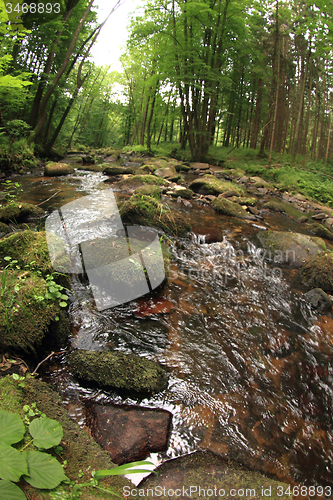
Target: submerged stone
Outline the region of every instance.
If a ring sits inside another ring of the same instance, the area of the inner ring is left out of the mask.
[[[322,313],[325,311],[330,310],[332,307],[332,301],[328,295],[320,288],[315,288],[304,294],[304,297],[311,306],[315,309]]]
[[[269,230],[258,233],[258,237],[266,252],[263,254],[265,259],[271,260],[275,263],[284,264],[296,268],[300,267],[311,259],[311,257],[318,254],[318,253],[326,248],[325,242],[320,238],[306,235],[298,233],[294,233],[286,231],[273,231]]]
[[[50,163],[44,166],[44,176],[59,176],[71,174],[74,172],[74,168],[72,166],[65,163]]]
[[[73,373],[75,376],[88,382],[94,382],[103,387],[111,387],[122,390],[138,393],[153,394],[164,390],[167,386],[167,374],[164,368],[159,364],[134,354],[127,354],[116,351],[112,352],[76,350],[69,355],[69,363]]]
[[[165,410],[152,409],[125,405],[109,405],[105,406],[95,405],[88,410],[88,424],[96,441],[108,452],[113,462],[119,465],[138,460],[142,460],[148,457],[150,453],[153,453],[166,451],[171,423],[172,414]]]

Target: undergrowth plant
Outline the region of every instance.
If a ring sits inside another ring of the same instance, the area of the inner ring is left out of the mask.
[[[92,487],[122,498],[117,493],[99,486],[99,480],[107,476],[147,472],[152,472],[146,469],[134,469],[132,467],[152,465],[149,461],[141,461],[114,467],[113,469],[93,471],[90,482],[78,484],[69,480],[65,474],[63,465],[48,451],[59,452],[59,445],[63,436],[63,430],[61,424],[55,420],[47,417],[39,411],[35,403],[30,406],[26,404],[23,408],[25,413],[24,420],[17,414],[0,410],[0,499],[5,500],[26,500],[26,495],[16,483],[23,480],[35,488],[41,489],[52,490],[64,482],[69,486],[69,491],[64,490],[54,493],[54,498],[70,499],[74,500],[79,498],[81,488]]]

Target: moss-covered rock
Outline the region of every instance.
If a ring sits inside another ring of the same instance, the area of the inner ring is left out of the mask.
[[[19,270],[4,270],[0,272],[0,277],[2,284],[2,295],[0,305],[0,346],[5,349],[9,348],[26,352],[30,352],[40,345],[51,322],[58,315],[60,308],[58,304],[45,299],[47,291],[47,285],[44,279],[31,272]]]
[[[78,350],[71,353],[69,357],[69,364],[74,375],[79,378],[89,382],[94,382],[103,387],[111,387],[122,390],[138,393],[153,394],[164,390],[167,386],[167,375],[165,369],[159,364],[136,355],[119,352],[89,351]]]
[[[233,190],[241,195],[247,194],[243,187],[237,185],[231,182],[223,181],[212,175],[205,175],[196,179],[191,183],[189,187],[192,191],[205,195],[217,195],[229,191]]]
[[[121,206],[120,214],[124,223],[138,224],[162,229],[168,233],[177,236],[186,236],[187,233],[191,231],[191,226],[183,219],[179,213],[166,207],[154,198],[144,195],[142,196],[135,194]]]
[[[5,238],[0,241],[0,263],[4,265],[6,262],[3,257],[9,256],[18,261],[18,265],[23,268],[24,266],[29,265],[31,270],[38,269],[44,276],[54,270],[50,260],[49,251],[46,239],[46,234],[44,230],[39,232],[27,230],[21,232],[15,233]],[[66,272],[69,268],[69,259],[60,251],[61,256],[57,262],[57,266],[62,266]],[[57,244],[63,248],[63,243],[61,239],[54,236]]]
[[[327,239],[331,241],[333,241],[333,232],[329,229],[321,224],[317,223],[313,223],[315,224],[312,224],[312,229],[314,234],[319,237]]]
[[[286,210],[283,204],[278,201],[272,200],[270,200],[264,204],[263,207],[273,211],[282,213],[286,212]]]
[[[119,189],[128,191],[132,191],[147,184],[150,185],[164,186],[168,184],[166,180],[153,175],[134,175],[124,179],[114,184],[114,187]]]
[[[184,199],[188,199],[188,200],[193,198],[193,192],[189,189],[183,188],[185,189],[176,189],[172,192],[171,196],[176,197],[180,197]]]
[[[103,172],[104,167],[105,169],[105,164],[84,164],[77,167],[78,170],[96,172]]]
[[[72,166],[65,163],[48,163],[44,168],[44,176],[59,176],[71,174],[74,172],[74,168]]]
[[[7,223],[9,222],[16,223],[24,222],[32,218],[42,217],[45,213],[43,209],[32,204],[25,203],[21,203],[16,201],[13,201],[0,207],[0,222]]]
[[[212,201],[212,206],[218,213],[229,216],[234,217],[250,219],[254,217],[248,213],[244,208],[237,203],[235,203],[226,199],[219,195],[215,200]]]
[[[158,168],[157,166],[150,164],[146,164],[141,166],[140,166],[137,171],[137,174],[141,175],[144,174],[150,174],[155,172]]]
[[[159,187],[155,185],[148,185],[148,184],[136,189],[134,193],[140,196],[149,196],[158,200],[162,199],[161,198],[161,191]]]
[[[321,238],[308,236],[304,234],[280,231],[273,231],[269,230],[258,233],[258,237],[266,252],[264,252],[264,257],[276,263],[289,265],[296,268],[300,267],[314,256],[326,248],[325,242]]]
[[[301,275],[304,282],[307,285],[314,288],[321,288],[324,292],[329,293],[333,293],[333,253],[325,253],[320,254],[313,257],[302,267],[301,271]]]
[[[103,173],[106,175],[112,176],[126,174],[133,174],[134,170],[134,169],[130,167],[112,166],[108,166],[103,169]]]
[[[2,222],[0,222],[0,233],[2,233],[7,234],[11,232],[11,231],[10,227],[6,224]]]

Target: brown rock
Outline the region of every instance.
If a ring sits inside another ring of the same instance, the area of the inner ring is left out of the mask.
[[[172,415],[168,411],[121,405],[109,405],[107,406],[95,405],[89,409],[87,417],[87,422],[91,429],[92,434],[95,439],[109,454],[113,462],[119,465],[133,461],[145,459],[150,453],[165,451],[167,447]]]
[[[328,215],[324,213],[319,213],[312,216],[313,221],[314,220],[320,220],[327,219],[328,217]]]
[[[207,163],[203,163],[195,162],[197,163],[192,163],[190,164],[192,169],[199,170],[208,170],[210,167],[211,166]]]

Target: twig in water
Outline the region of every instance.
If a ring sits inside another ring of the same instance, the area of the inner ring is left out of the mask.
[[[58,352],[56,352],[52,351],[48,356],[39,363],[35,369],[31,374],[31,375],[35,375],[36,374],[39,367],[46,361],[54,355],[57,354],[61,354],[66,351]]]
[[[55,196],[61,192],[61,190],[58,191],[52,195],[47,199],[37,204],[36,206],[38,206],[45,203]]]

